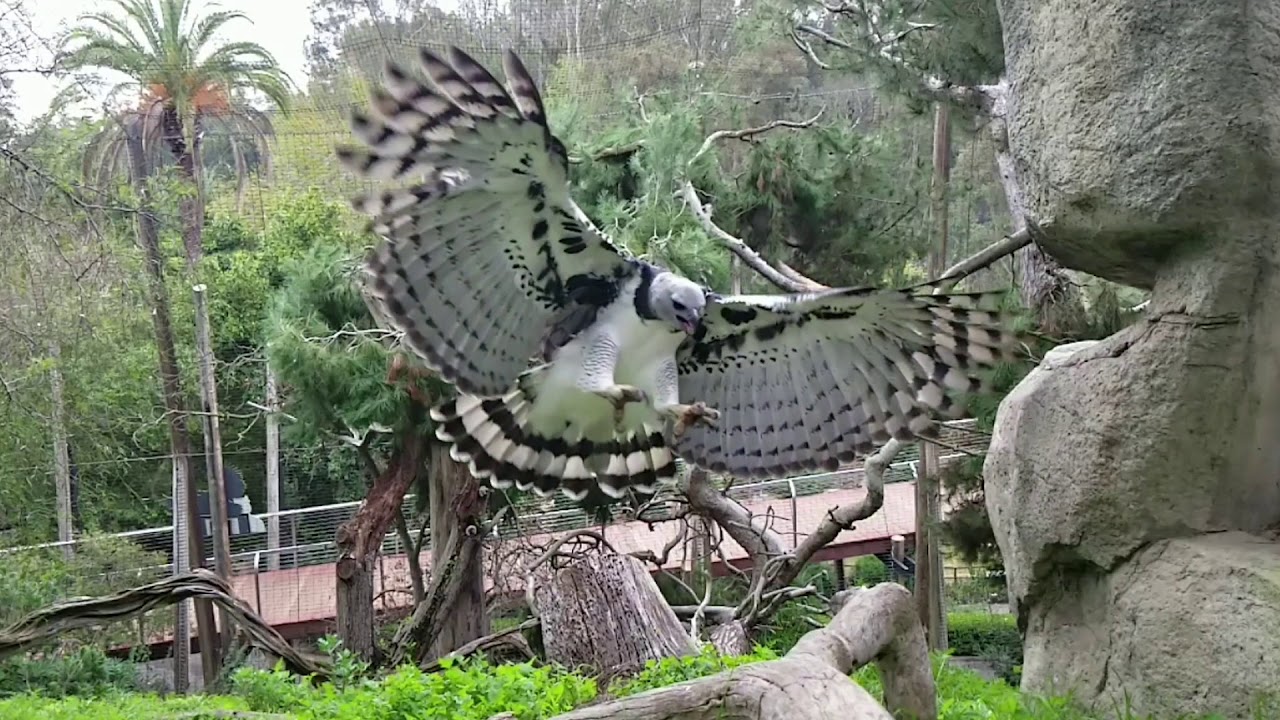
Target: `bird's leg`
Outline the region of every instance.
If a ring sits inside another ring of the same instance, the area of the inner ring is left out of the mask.
[[[619,343],[604,329],[590,337],[582,354],[582,371],[577,381],[579,388],[608,400],[614,407],[614,418],[615,428],[621,433],[627,403],[648,401],[647,394],[638,387],[616,383],[614,374],[618,359]]]
[[[620,430],[624,419],[626,406],[629,403],[640,403],[647,402],[648,398],[644,391],[634,386],[616,384],[609,387],[593,391],[598,395],[610,401],[614,406],[614,417],[615,427]]]
[[[699,401],[690,404],[672,404],[657,409],[674,421],[673,428],[673,435],[678,438],[692,425],[699,422],[713,427],[720,416],[720,411],[709,407],[703,402]]]
[[[679,399],[678,376],[678,368],[673,357],[659,366],[655,384],[657,388],[657,398],[653,409],[673,422],[673,436],[677,438],[683,434],[689,425],[699,422],[713,426],[720,415],[719,411],[709,407],[701,401],[690,404],[681,403]]]

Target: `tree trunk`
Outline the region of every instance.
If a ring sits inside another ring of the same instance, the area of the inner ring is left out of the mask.
[[[338,634],[345,648],[369,660],[375,659],[373,594],[375,561],[383,540],[394,523],[404,496],[422,470],[427,440],[414,428],[402,433],[398,440],[398,446],[374,482],[366,497],[353,517],[339,528],[336,535],[338,554],[336,600]]]
[[[710,642],[722,655],[746,655],[751,653],[753,648],[749,637],[742,623],[736,620],[713,627],[709,635]]]
[[[193,123],[194,132],[189,142],[186,124],[187,120],[173,106],[163,110],[162,121],[164,139],[184,180],[191,184],[191,194],[179,199],[179,212],[181,217],[183,243],[188,269],[193,271],[203,256],[202,240],[203,218],[202,192],[198,164],[198,142],[194,139],[199,127]]]
[[[832,598],[836,611],[829,626],[806,634],[786,656],[777,660],[749,664],[721,674],[575,710],[551,720],[893,720],[894,715],[915,720],[935,720],[938,715],[935,689],[923,631],[913,610],[910,592],[898,585],[885,583],[870,589],[853,589]],[[852,671],[869,662],[877,663],[884,689],[885,707],[881,707],[870,694],[848,678]]]
[[[547,659],[567,667],[591,667],[605,678],[631,674],[643,668],[647,661],[693,654],[696,648],[674,613],[665,601],[652,577],[638,559],[625,555],[603,554],[586,556],[555,572],[549,582],[537,583],[534,588],[535,612],[541,617],[543,642]]]
[[[488,621],[484,603],[482,549],[484,534],[482,519],[485,508],[478,484],[461,465],[452,460],[443,446],[435,443],[430,480],[433,556],[429,584],[422,602],[418,603],[410,621],[401,627],[393,640],[392,666],[411,659],[420,664],[427,663],[487,634]]]
[[[477,526],[486,508],[478,493],[479,485],[464,465],[453,460],[445,446],[438,443],[433,449],[431,460],[430,487],[430,531],[433,569],[442,567],[449,562],[449,537],[458,527]],[[458,592],[447,615],[447,619],[432,641],[427,660],[442,656],[489,633],[489,619],[486,610],[481,542],[466,543],[456,561],[463,570]]]
[[[149,176],[139,127],[135,121],[125,127],[131,178],[140,199],[141,211],[136,214],[138,240],[144,251],[158,360],[173,460],[182,479],[191,566],[196,568],[204,565],[204,551],[196,491],[191,479],[191,444],[187,426],[187,416],[183,400],[170,311],[164,277],[164,258],[160,251],[159,232],[154,214],[150,208],[147,181]],[[216,680],[220,666],[220,661],[213,606],[209,600],[197,599],[195,605],[203,671],[206,685],[212,685]],[[175,492],[175,512],[182,512],[178,508],[182,503]],[[187,637],[174,639],[186,643]]]
[[[946,646],[945,616],[942,600],[941,552],[935,531],[940,521],[940,486],[936,480],[937,462],[936,446],[927,442],[920,442],[921,458],[917,471],[915,494],[916,577],[914,591],[918,612],[931,648],[940,649]],[[931,201],[934,244],[930,259],[930,277],[941,277],[948,265],[947,257],[949,234],[948,192],[951,148],[949,104],[938,101],[935,105],[935,121],[933,141],[933,174],[931,180]]]
[[[219,576],[229,580],[232,573],[225,478],[221,441],[217,388],[205,285],[193,286],[194,308],[200,382],[204,413],[204,442],[206,454],[207,486],[211,516],[211,536],[214,547],[215,568]],[[231,639],[231,627],[224,612],[220,634],[222,646],[227,646]]]

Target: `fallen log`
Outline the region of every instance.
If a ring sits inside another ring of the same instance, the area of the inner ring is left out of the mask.
[[[898,584],[884,583],[868,589],[859,588],[842,592],[832,599],[833,618],[829,625],[806,634],[784,658],[750,664],[713,676],[589,706],[558,716],[552,720],[761,720],[894,720],[894,716],[919,720],[937,720],[936,692],[923,629],[918,619],[910,592]],[[884,687],[884,707],[849,677],[854,670],[872,661],[878,666]]]

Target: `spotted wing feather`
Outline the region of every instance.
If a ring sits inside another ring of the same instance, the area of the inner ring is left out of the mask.
[[[539,92],[521,62],[509,55],[506,66],[511,92],[467,53],[450,48],[447,60],[428,50],[420,51],[420,66],[430,82],[424,82],[397,65],[388,65],[383,85],[372,92],[370,111],[353,113],[350,126],[363,147],[339,146],[339,161],[361,177],[409,184],[356,198],[352,205],[371,217],[371,227],[382,239],[366,258],[367,290],[385,322],[402,333],[404,344],[461,391],[485,397],[503,395],[538,352],[548,327],[571,301],[565,288],[585,279],[615,279],[629,272],[626,258],[570,198],[565,148],[549,131]]]
[[[932,285],[906,289],[838,289],[798,295],[711,297],[701,331],[679,350],[680,393],[685,402],[702,401],[722,413],[716,426],[693,426],[676,441],[676,451],[686,460],[714,471],[741,477],[758,477],[836,469],[893,438],[904,440],[936,436],[938,419],[964,416],[964,394],[988,390],[982,371],[1013,357],[1020,340],[998,308],[1002,292],[931,294]]]

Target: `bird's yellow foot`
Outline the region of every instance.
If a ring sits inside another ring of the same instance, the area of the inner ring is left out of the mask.
[[[621,431],[627,403],[647,402],[647,396],[644,391],[636,387],[627,385],[616,385],[596,393],[613,403],[614,409],[614,416],[615,428]]]
[[[700,401],[687,405],[672,405],[665,411],[674,418],[673,433],[675,437],[679,437],[692,425],[699,422],[713,427],[720,416],[720,411],[709,407],[704,403]]]

